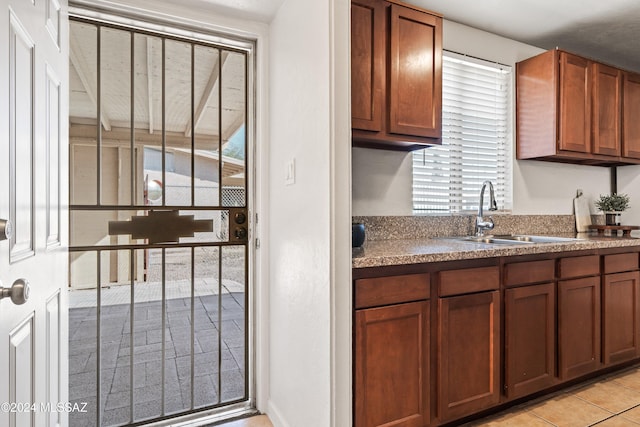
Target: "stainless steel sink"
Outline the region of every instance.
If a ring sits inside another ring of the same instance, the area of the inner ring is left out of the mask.
[[[474,243],[497,244],[507,245],[512,244],[522,244],[526,245],[528,244],[551,243],[562,243],[579,241],[583,239],[550,236],[524,235],[489,235],[480,237],[474,236],[455,237],[451,239],[463,242]]]
[[[548,236],[526,235],[496,235],[491,237],[500,240],[508,240],[520,242],[535,243],[560,243],[580,241],[584,239],[575,238]]]
[[[463,242],[472,243],[497,244],[509,245],[518,244],[529,244],[533,242],[520,241],[497,238],[493,236],[485,236],[481,237],[471,236],[465,236],[463,237],[454,237],[449,239]]]

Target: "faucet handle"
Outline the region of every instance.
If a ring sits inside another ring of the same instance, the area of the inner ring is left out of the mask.
[[[487,220],[485,222],[485,229],[490,230],[494,229],[495,225],[493,220],[491,216],[489,216]],[[496,209],[491,209],[494,210],[498,210]]]

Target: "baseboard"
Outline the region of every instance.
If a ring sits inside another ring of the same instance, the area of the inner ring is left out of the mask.
[[[274,427],[289,427],[289,424],[285,420],[276,406],[270,398],[267,404],[267,409],[266,413],[271,421]]]

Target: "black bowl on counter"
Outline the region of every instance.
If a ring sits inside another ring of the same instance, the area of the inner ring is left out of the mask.
[[[365,240],[365,227],[363,223],[352,223],[352,248],[361,247]]]

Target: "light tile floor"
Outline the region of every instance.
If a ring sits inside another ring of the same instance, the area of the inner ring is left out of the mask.
[[[543,398],[517,406],[501,413],[466,424],[464,426],[517,427],[532,427],[536,426],[545,427],[555,426],[560,427],[583,427],[594,426],[611,427],[640,426],[640,367],[634,367],[556,393],[550,397]]]
[[[273,427],[273,425],[265,414],[251,417],[226,423],[216,426],[219,427]]]

